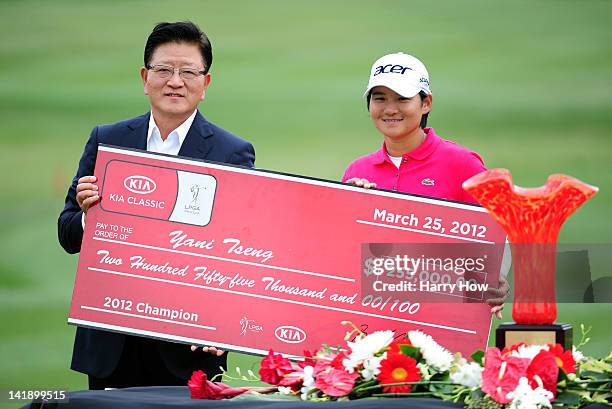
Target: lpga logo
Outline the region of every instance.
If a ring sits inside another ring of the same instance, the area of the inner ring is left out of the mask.
[[[200,207],[198,204],[198,199],[200,191],[201,190],[206,190],[206,186],[201,186],[197,184],[195,184],[191,186],[190,191],[192,195],[192,198],[189,204],[185,205],[185,210],[194,213],[199,213],[200,209]]]
[[[241,331],[240,335],[246,335],[247,330],[248,331],[253,332],[262,332],[264,327],[255,323],[255,320],[251,320],[244,316],[240,321]]]

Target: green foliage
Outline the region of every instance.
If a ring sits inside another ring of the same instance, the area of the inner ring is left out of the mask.
[[[433,382],[430,387],[430,391],[434,392],[437,394],[442,394],[447,396],[452,394],[455,389],[455,387],[450,381],[448,373],[443,374],[438,374],[430,378],[432,381],[441,382],[437,384]]]
[[[420,351],[417,347],[410,345],[405,344],[401,344],[399,347],[401,352],[405,355],[411,357],[417,361],[417,362],[421,359],[421,355]]]
[[[483,362],[485,353],[481,350],[479,350],[475,352],[469,357],[472,359],[477,363],[483,366],[484,364]]]
[[[557,395],[555,401],[555,406],[572,406],[579,405],[580,403],[580,396],[577,394],[568,392],[564,392]]]
[[[566,407],[577,408],[583,405],[594,402],[603,403],[608,405],[612,404],[612,357],[609,356],[603,359],[596,359],[592,357],[588,357],[577,365],[577,374],[567,374],[566,379],[558,384],[558,394],[555,401],[556,406],[563,405]]]
[[[467,409],[501,409],[503,406],[496,402],[488,396],[484,396],[475,399],[468,403]]]
[[[601,360],[589,360],[580,366],[584,372],[588,376],[596,378],[604,376],[604,374],[608,373],[612,373],[612,366],[609,361]]]

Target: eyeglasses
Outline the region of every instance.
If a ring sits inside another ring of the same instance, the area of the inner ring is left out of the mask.
[[[201,71],[194,68],[175,68],[171,66],[163,65],[148,65],[146,68],[154,73],[158,77],[163,79],[167,79],[173,76],[175,71],[178,71],[180,77],[184,80],[193,80],[201,75],[205,75],[205,71]]]

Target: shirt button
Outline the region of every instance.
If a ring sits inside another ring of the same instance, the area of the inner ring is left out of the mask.
[[[404,157],[402,160],[402,162],[406,163],[408,160],[408,158]]]
[[[394,186],[393,189],[395,191],[397,191],[397,186]]]
[[[394,176],[399,177],[399,173],[395,173],[397,174]]]

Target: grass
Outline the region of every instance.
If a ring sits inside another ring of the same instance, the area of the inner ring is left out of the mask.
[[[2,325],[0,343],[1,387],[50,387],[85,388],[85,378],[68,370],[74,328],[65,325],[77,258],[64,253],[57,243],[55,225],[69,181],[74,173],[86,138],[95,124],[113,122],[145,112],[148,108],[138,76],[144,42],[154,22],[190,18],[208,31],[214,46],[213,83],[201,108],[210,120],[252,141],[257,149],[257,167],[337,180],[353,158],[380,147],[380,137],[370,123],[361,95],[371,63],[382,54],[400,50],[418,55],[429,67],[435,106],[429,121],[439,134],[480,152],[489,167],[511,168],[517,185],[540,186],[550,173],[565,172],[600,187],[600,193],[569,219],[561,233],[561,242],[610,243],[612,191],[612,93],[612,30],[608,29],[612,3],[601,1],[554,1],[501,3],[478,0],[457,3],[449,0],[417,5],[396,0],[375,6],[364,1],[258,2],[175,2],[143,1],[95,3],[62,0],[57,2],[9,1],[0,3],[0,123],[2,127],[0,142],[0,313]],[[583,322],[594,327],[587,353],[602,355],[609,351],[609,305],[564,305],[559,306],[559,318],[576,326]],[[253,367],[255,359],[233,353],[230,366]],[[599,276],[611,275],[606,269],[593,273]]]

